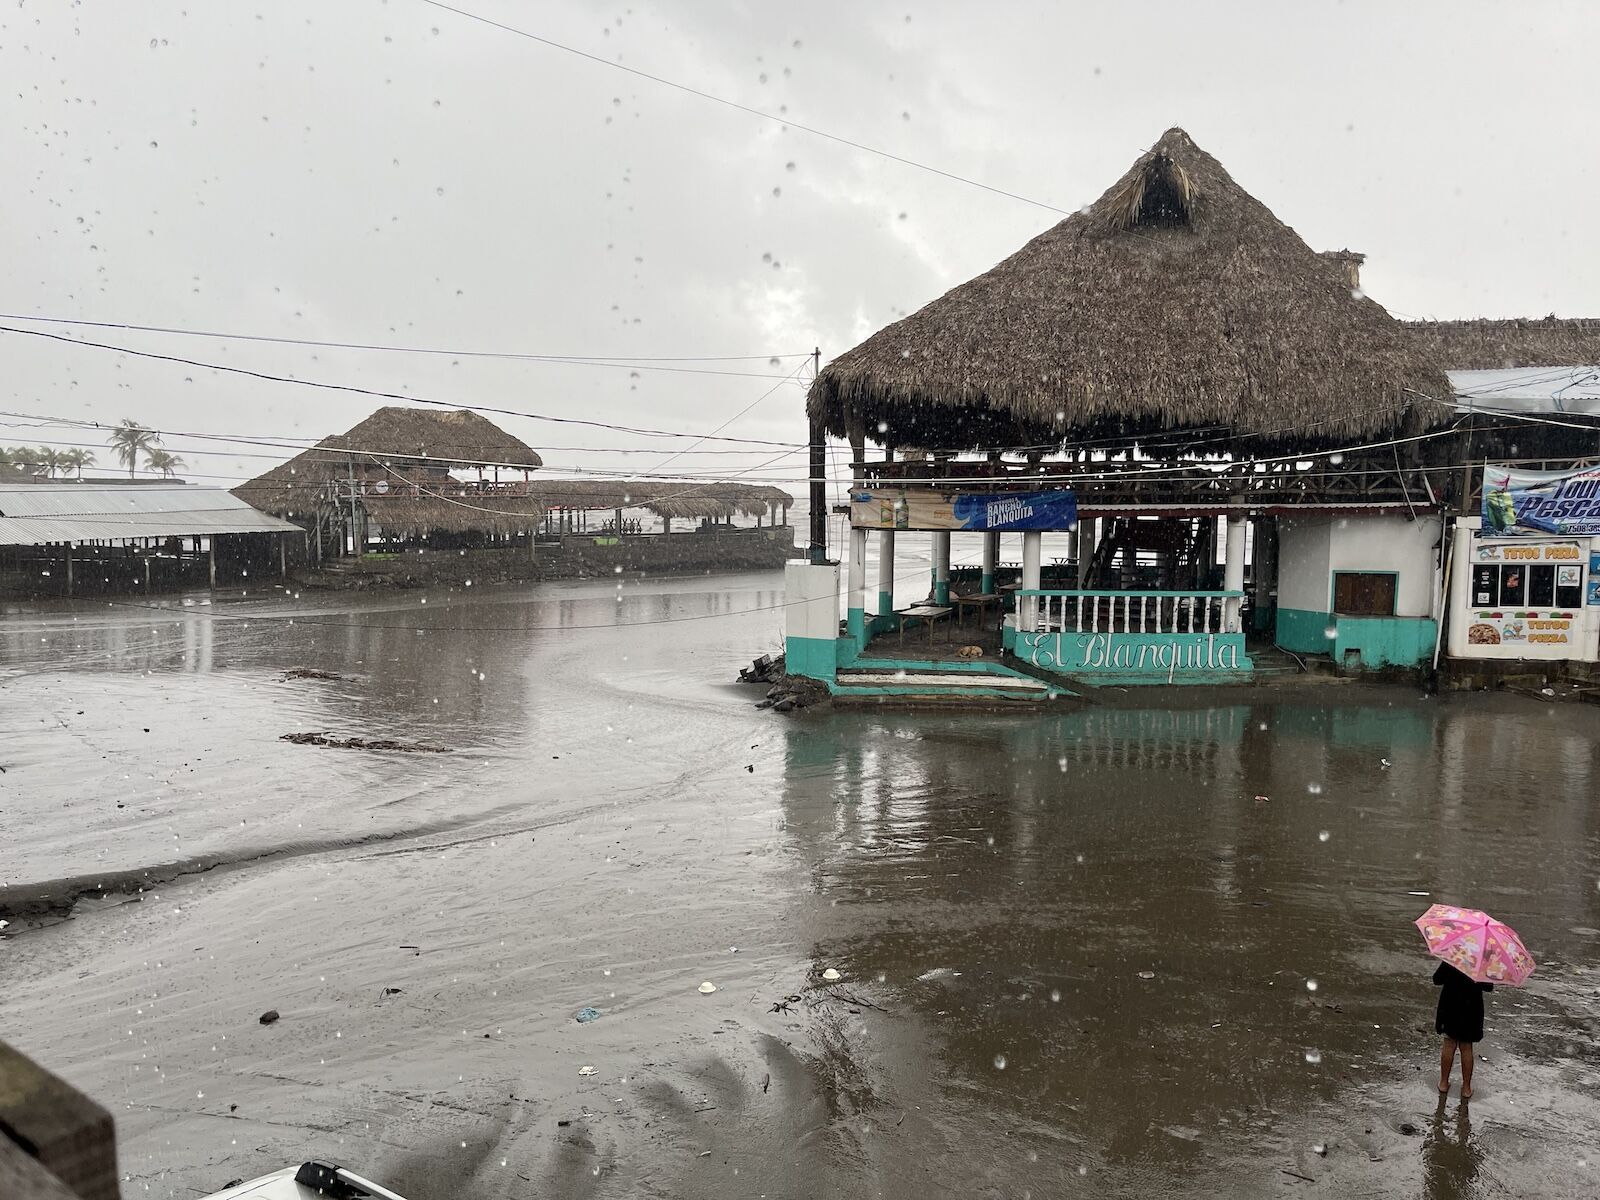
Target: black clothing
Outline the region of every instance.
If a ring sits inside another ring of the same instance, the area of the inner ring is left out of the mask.
[[[1436,1032],[1457,1042],[1475,1043],[1483,1039],[1484,1007],[1482,993],[1493,990],[1493,983],[1478,983],[1450,964],[1441,962],[1433,977],[1433,983],[1442,987],[1436,1014]]]

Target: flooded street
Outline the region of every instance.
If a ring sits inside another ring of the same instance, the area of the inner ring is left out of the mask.
[[[1425,697],[1406,687],[1266,686],[1182,697],[1155,688],[1046,714],[842,710],[783,719],[752,708],[762,692],[729,682],[753,655],[780,647],[782,579],[769,574],[315,598],[245,596],[211,604],[100,602],[0,616],[0,905],[12,923],[0,945],[0,1022],[8,1040],[105,1104],[117,1119],[125,1196],[191,1197],[307,1157],[333,1158],[418,1200],[453,1197],[1400,1196],[1593,1196],[1600,1171],[1600,846],[1593,799],[1600,772],[1600,710],[1500,696]],[[1432,964],[1411,921],[1432,902],[1479,905],[1517,926],[1541,964],[1527,988],[1491,994],[1473,1101],[1437,1103]],[[296,731],[426,742],[449,753],[368,752],[285,743]],[[337,680],[286,677],[295,667],[337,673]]]

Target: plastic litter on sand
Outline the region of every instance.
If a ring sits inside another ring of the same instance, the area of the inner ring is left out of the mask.
[[[836,969],[830,967],[823,972],[822,977],[824,981],[831,982],[838,982],[842,977],[841,973]]]
[[[586,1006],[578,1011],[575,1016],[575,1020],[580,1023],[587,1023],[599,1019],[602,1015],[601,1011],[596,1008],[590,1006]]]
[[[597,1074],[597,1068],[593,1066],[584,1066],[579,1069],[579,1075],[587,1077],[592,1076]]]
[[[707,981],[700,984],[698,990],[702,994],[710,995],[718,991],[717,985]]]

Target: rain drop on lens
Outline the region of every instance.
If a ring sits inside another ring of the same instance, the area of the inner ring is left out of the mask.
[[[996,1054],[993,1060],[994,1067],[998,1070],[1004,1070],[1007,1066],[1007,1057],[1003,1054]]]
[[[1304,1059],[1307,1064],[1316,1065],[1321,1063],[1322,1057],[1320,1050],[1312,1049],[1307,1049],[1304,1053]]]
[[[1317,980],[1313,978],[1307,978],[1305,985],[1308,992],[1317,992],[1319,984]]]
[[[1326,830],[1319,831],[1318,838],[1319,842],[1325,843],[1330,840],[1330,832]]]

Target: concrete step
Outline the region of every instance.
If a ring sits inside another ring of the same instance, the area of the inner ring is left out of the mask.
[[[1025,676],[983,671],[944,672],[935,670],[909,668],[904,670],[839,670],[837,678],[841,685],[858,686],[966,688],[997,689],[1044,693],[1050,690],[1043,681]]]

